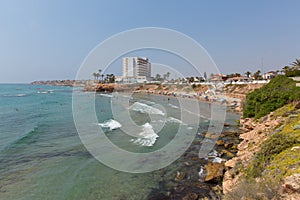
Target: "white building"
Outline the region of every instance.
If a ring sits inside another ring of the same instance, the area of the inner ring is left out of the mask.
[[[275,78],[278,74],[276,71],[270,71],[266,73],[264,73],[262,77],[264,78],[262,79],[269,80]]]
[[[122,65],[123,71],[123,75],[122,77],[118,77],[118,82],[129,83],[133,83],[138,82],[138,83],[150,81],[151,79],[151,64],[148,59],[149,58],[137,57],[125,57],[124,56]]]

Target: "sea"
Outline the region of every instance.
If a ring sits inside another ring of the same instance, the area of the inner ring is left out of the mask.
[[[24,84],[0,84],[0,200],[45,200],[49,199],[80,200],[84,199],[91,200],[137,200],[150,199],[160,192],[167,196],[170,189],[176,187],[176,175],[183,169],[185,160],[181,157],[168,165],[161,168],[147,172],[142,172],[138,169],[128,169],[131,165],[123,158],[127,170],[121,171],[122,164],[116,169],[98,160],[82,141],[74,120],[74,105],[72,100],[75,92],[77,96],[89,97],[94,100],[94,105],[97,122],[92,122],[88,125],[99,128],[101,134],[107,138],[116,146],[129,152],[142,153],[154,152],[171,143],[182,124],[183,130],[194,130],[196,139],[200,141],[203,139],[202,133],[208,130],[211,115],[209,104],[200,102],[199,107],[201,111],[201,115],[193,117],[199,119],[199,124],[188,124],[181,119],[180,103],[177,98],[164,96],[140,94],[118,94],[118,102],[129,102],[128,114],[135,125],[140,128],[140,133],[136,135],[126,134],[126,120],[122,120],[122,116],[118,106],[112,107],[114,94],[102,93],[83,92],[81,88]],[[239,116],[232,113],[226,113],[226,123],[234,125]],[[82,103],[80,109],[89,115],[89,105]],[[201,183],[200,173],[189,174]],[[200,163],[193,168],[200,172],[203,168]],[[107,150],[99,153],[106,154]],[[111,159],[118,159],[116,156]]]

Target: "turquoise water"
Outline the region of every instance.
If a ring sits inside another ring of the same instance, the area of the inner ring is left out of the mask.
[[[72,87],[61,87],[11,84],[9,85],[1,84],[0,90],[0,199],[23,199],[27,200],[44,199],[146,199],[153,190],[159,190],[159,184],[163,179],[159,171],[141,174],[124,173],[107,167],[92,157],[81,143],[74,124],[72,112]],[[161,131],[158,138],[152,146],[144,146],[140,143],[133,141],[131,136],[121,133],[120,129],[109,130],[109,128],[104,128],[106,134],[112,142],[124,149],[135,152],[146,152],[158,149],[167,144],[173,137],[178,125],[172,123],[165,126]],[[99,123],[104,123],[113,118],[110,108],[110,97],[97,94],[95,106]],[[169,103],[165,97],[155,96],[147,96],[142,99],[138,97],[132,101],[150,105],[155,101],[165,105],[169,105],[167,112],[173,117],[177,117],[176,105],[178,104],[174,98]],[[132,110],[131,115],[137,124],[147,123],[149,116]],[[166,168],[171,175],[175,174],[180,163],[176,162]],[[209,123],[205,120],[201,122],[203,127]],[[207,105],[202,108],[209,115]],[[94,95],[89,93],[77,92],[83,95]],[[228,119],[234,121],[235,115]]]

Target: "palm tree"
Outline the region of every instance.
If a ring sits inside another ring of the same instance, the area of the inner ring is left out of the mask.
[[[282,68],[285,74],[285,75],[290,71],[290,67],[288,66],[286,66]]]
[[[170,72],[167,72],[166,75],[167,75],[167,79],[169,79],[170,75]]]
[[[291,64],[293,68],[297,70],[298,69],[300,68],[300,59],[295,59],[297,60],[291,63]]]
[[[162,76],[165,78],[163,79],[168,80],[169,76],[170,76],[170,72],[168,72]]]
[[[93,73],[92,76],[94,77],[94,81],[96,81],[97,75],[97,73]]]
[[[161,79],[161,75],[160,74],[156,74],[155,79],[156,81],[160,81]]]
[[[99,77],[102,76],[102,70],[100,68],[98,71]],[[102,77],[102,79],[103,79],[103,78]]]
[[[261,77],[260,73],[262,72],[259,70],[253,74],[253,76],[255,80],[259,80]]]

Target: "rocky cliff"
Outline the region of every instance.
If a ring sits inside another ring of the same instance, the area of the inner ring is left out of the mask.
[[[225,195],[225,199],[284,199],[289,200],[296,199],[300,199],[300,102],[287,105],[273,112],[268,115],[257,120],[250,118],[240,120],[241,130],[243,132],[240,136],[241,142],[238,146],[238,151],[237,156],[226,162],[225,165],[228,169],[225,173],[223,181],[223,192]]]

